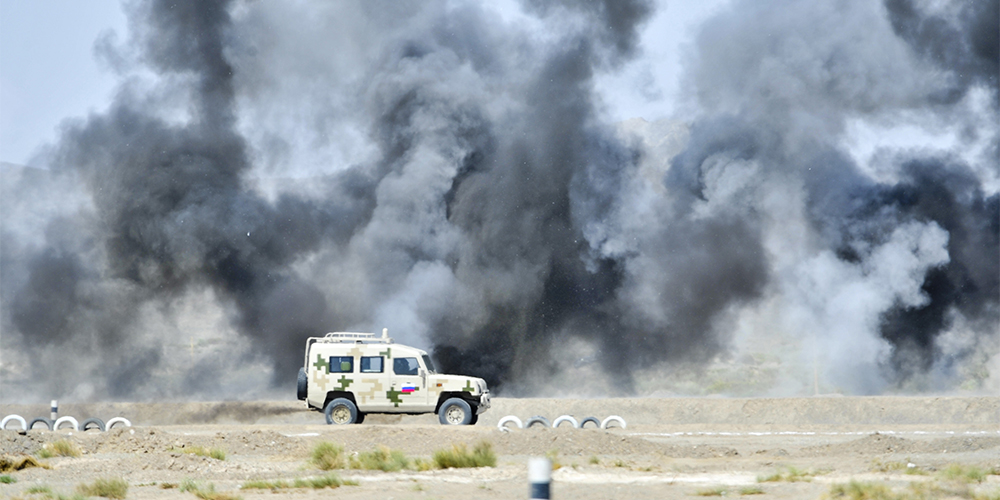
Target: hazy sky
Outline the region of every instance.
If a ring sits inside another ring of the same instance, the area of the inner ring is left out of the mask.
[[[117,83],[115,75],[94,57],[93,44],[101,33],[113,29],[121,40],[125,38],[126,21],[120,2],[112,0],[80,2],[65,0],[47,0],[28,2],[13,0],[0,0],[0,161],[27,164],[38,147],[55,139],[59,124],[63,119],[84,116],[89,112],[103,110],[110,101]],[[652,121],[670,115],[675,106],[674,98],[680,66],[678,54],[681,44],[689,42],[692,29],[723,4],[725,0],[709,0],[692,5],[684,2],[660,3],[654,17],[643,31],[643,56],[628,64],[619,75],[605,77],[598,82],[612,117],[622,120],[638,116]]]

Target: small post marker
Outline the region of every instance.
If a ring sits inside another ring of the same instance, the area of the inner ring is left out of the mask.
[[[57,420],[58,414],[58,409],[57,400],[52,400],[51,403],[51,412],[50,416],[52,421],[53,421]]]
[[[551,481],[552,463],[548,458],[530,458],[528,466],[528,477],[530,485],[530,500],[550,500],[551,489],[550,485]]]

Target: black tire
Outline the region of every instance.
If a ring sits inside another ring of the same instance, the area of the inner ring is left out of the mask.
[[[478,421],[479,417],[479,414],[477,414],[474,412],[469,425],[476,425]]]
[[[308,378],[304,367],[300,367],[298,374],[297,385],[297,396],[299,401],[306,400],[307,396],[308,382]]]
[[[551,427],[550,422],[545,417],[541,416],[533,416],[526,421],[524,428],[526,429],[532,427],[533,424],[539,423],[543,425],[543,427]]]
[[[579,429],[583,429],[584,428],[586,423],[591,422],[593,422],[597,428],[601,428],[601,421],[596,418],[596,417],[591,416],[586,418],[581,421]]]
[[[470,404],[461,398],[450,398],[441,405],[438,412],[439,422],[443,425],[471,425],[474,414]]]
[[[54,422],[50,419],[43,417],[39,417],[32,420],[28,423],[27,430],[31,430],[37,422],[43,422],[50,431],[53,429],[53,424]]]
[[[360,424],[364,422],[366,415],[365,413],[359,411],[357,415],[357,418],[355,422],[356,424]]]
[[[85,420],[81,423],[79,427],[79,431],[86,432],[89,424],[95,424],[98,429],[102,432],[106,432],[106,427],[104,421],[98,418],[90,418]]]
[[[337,398],[329,402],[324,410],[327,424],[331,424],[344,425],[357,423],[359,413],[357,407],[351,400],[344,398]]]

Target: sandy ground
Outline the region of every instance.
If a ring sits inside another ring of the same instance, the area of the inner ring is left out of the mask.
[[[45,459],[51,469],[32,468],[8,474],[17,482],[0,485],[0,497],[43,498],[26,490],[43,485],[57,494],[71,495],[77,485],[101,478],[124,478],[129,484],[128,499],[195,499],[173,486],[190,479],[246,500],[285,497],[301,499],[336,497],[349,499],[528,498],[527,463],[531,457],[550,455],[559,467],[553,474],[553,498],[595,499],[614,498],[697,498],[698,493],[716,489],[731,497],[750,487],[763,492],[747,498],[786,499],[821,498],[833,485],[854,480],[882,483],[901,493],[917,483],[940,485],[936,498],[948,497],[947,490],[1000,496],[1000,476],[990,474],[983,482],[959,487],[940,477],[940,471],[952,463],[1000,470],[1000,397],[832,397],[774,399],[494,399],[494,407],[473,427],[442,427],[433,416],[370,416],[362,426],[326,426],[321,413],[308,411],[298,402],[136,403],[61,405],[60,416],[130,419],[134,426],[107,431],[0,431],[0,449],[8,458],[36,453],[46,443],[66,438],[81,447],[83,456]],[[497,468],[385,472],[341,470],[336,473],[359,484],[334,490],[288,489],[278,491],[241,489],[248,480],[290,480],[325,474],[308,463],[309,452],[320,441],[342,444],[348,452],[364,452],[380,444],[402,451],[412,458],[430,458],[434,451],[458,443],[472,445],[483,440],[491,442],[498,456]],[[576,417],[621,415],[628,427],[606,429],[540,428],[500,430],[495,425],[502,416],[514,415],[523,420],[538,414],[552,420],[565,413]],[[48,415],[50,409],[41,405],[1,405],[0,415],[18,414],[28,419]],[[759,478],[788,470],[789,466],[807,472],[806,481],[759,482]],[[193,446],[225,450],[225,461],[182,453]],[[906,474],[906,463],[916,470],[926,474]]]

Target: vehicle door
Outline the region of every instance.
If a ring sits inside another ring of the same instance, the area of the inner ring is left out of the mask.
[[[421,369],[417,355],[405,355],[392,358],[392,383],[393,387],[389,394],[390,398],[394,404],[398,404],[397,408],[402,411],[425,411],[428,404],[428,393],[425,381],[426,376],[421,374]]]
[[[359,384],[355,394],[359,407],[364,407],[368,411],[392,411],[396,408],[390,400],[389,395],[392,380],[391,368],[388,364],[389,359],[386,352],[370,352],[361,355],[359,359]]]

